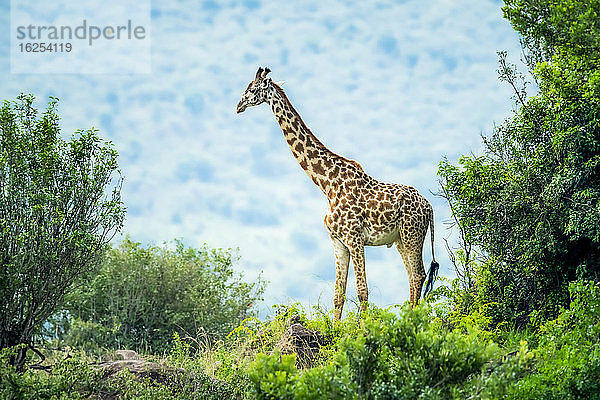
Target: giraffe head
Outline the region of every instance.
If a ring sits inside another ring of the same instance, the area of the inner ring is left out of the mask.
[[[253,81],[251,81],[237,106],[236,113],[240,113],[249,107],[259,105],[266,101],[271,87],[272,79],[266,77],[270,70],[269,68],[264,68],[259,68]]]

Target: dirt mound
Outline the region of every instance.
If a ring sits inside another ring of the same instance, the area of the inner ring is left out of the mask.
[[[298,317],[293,317],[286,323],[289,327],[274,348],[278,350],[283,354],[290,354],[295,353],[297,357],[296,363],[299,368],[309,368],[313,366],[320,350],[320,348],[326,344],[326,339],[320,332],[311,330],[302,325]]]

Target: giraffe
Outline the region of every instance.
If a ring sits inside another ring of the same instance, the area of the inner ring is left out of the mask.
[[[401,256],[409,277],[409,299],[412,306],[417,305],[426,276],[422,258],[423,245],[428,228],[431,232],[431,248],[433,260],[429,268],[429,278],[425,288],[425,296],[432,288],[440,265],[435,261],[433,210],[429,202],[412,187],[399,184],[382,183],[367,175],[359,163],[336,154],[323,145],[305,124],[288,99],[282,88],[267,77],[270,68],[259,68],[254,79],[249,84],[237,106],[237,114],[242,113],[249,107],[267,103],[273,112],[293,155],[306,173],[327,197],[329,204],[329,209],[324,219],[324,224],[333,243],[336,269],[334,296],[334,320],[340,320],[343,311],[350,259],[355,271],[358,297],[362,311],[366,310],[368,299],[364,250],[365,246],[395,245]]]

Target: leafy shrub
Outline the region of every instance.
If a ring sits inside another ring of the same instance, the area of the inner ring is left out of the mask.
[[[271,355],[259,354],[249,368],[249,377],[252,382],[253,393],[256,399],[263,400],[315,400],[319,399],[326,400],[341,400],[357,398],[355,386],[350,380],[347,368],[343,368],[338,365],[328,364],[301,371],[295,367],[295,355],[285,355],[275,354]]]
[[[0,398],[8,400],[42,400],[46,399],[77,400],[89,398],[117,398],[125,400],[145,399],[150,400],[220,400],[232,398],[241,398],[241,392],[236,390],[229,384],[209,376],[199,366],[198,360],[187,355],[179,354],[179,365],[186,368],[168,372],[158,381],[137,376],[125,369],[110,377],[105,376],[104,372],[95,368],[88,357],[82,352],[72,354],[69,358],[56,361],[49,372],[28,369],[20,373],[6,361],[19,349],[10,348],[0,351]],[[173,359],[169,358],[165,366],[175,366]],[[180,362],[185,359],[185,363]]]
[[[272,355],[258,354],[255,361],[251,365],[248,373],[258,400],[264,400],[272,399],[287,400],[294,400],[294,388],[295,384],[298,379],[298,371],[295,366],[295,355],[284,355],[276,354]]]
[[[211,342],[226,335],[245,318],[253,315],[252,306],[260,297],[264,289],[264,283],[261,279],[252,283],[243,282],[241,275],[233,271],[235,257],[231,251],[207,248],[195,249],[186,247],[180,242],[176,242],[174,248],[150,246],[145,248],[127,238],[116,248],[110,251],[99,273],[88,283],[69,296],[68,311],[73,318],[71,326],[62,337],[67,344],[78,346],[88,345],[109,348],[127,348],[150,352],[163,352],[169,349],[173,332],[178,332],[183,336],[197,337],[201,341]]]
[[[578,282],[570,284],[571,303],[569,309],[562,310],[558,318],[542,325],[540,329],[540,345],[533,351],[537,360],[533,373],[525,377],[513,387],[512,398],[517,399],[550,399],[591,399],[600,397],[600,285],[589,282]]]
[[[499,348],[492,344],[480,343],[476,337],[449,330],[433,319],[432,310],[426,306],[413,309],[405,308],[397,315],[388,311],[365,318],[363,334],[348,336],[341,346],[346,355],[352,378],[357,385],[359,395],[367,399],[392,398],[414,399],[421,398],[445,398],[453,386],[460,384],[470,375],[479,373],[486,362],[500,354]]]
[[[53,367],[50,373],[29,369],[19,373],[8,361],[19,349],[13,348],[7,348],[0,351],[0,399],[14,400],[73,399],[73,400],[86,398],[93,393],[98,393],[110,390],[108,385],[100,379],[100,373],[89,365],[87,360],[79,355],[57,362]]]
[[[431,307],[402,308],[398,314],[372,307],[360,320],[351,318],[333,325],[332,330],[336,332],[326,350],[326,356],[320,359],[320,364],[308,370],[297,370],[294,356],[257,354],[255,360],[248,367],[248,374],[253,384],[253,391],[258,399],[353,399],[393,399],[440,399],[453,398],[453,393],[461,394],[476,392],[477,382],[463,387],[463,383],[474,377],[483,377],[486,373],[485,365],[502,354],[498,346],[491,342],[481,341],[477,333],[467,334],[449,329],[437,320]],[[518,366],[512,369],[504,366],[496,368],[496,383],[516,369],[520,371],[522,367]],[[324,320],[313,321],[313,325],[330,326]]]
[[[339,365],[331,364],[328,364],[304,371],[296,383],[294,390],[295,394],[297,400],[310,400],[314,399],[329,400],[349,400],[357,398],[355,384],[351,381],[348,368]]]
[[[109,380],[103,380],[89,364],[91,360],[82,354],[57,362],[50,373],[28,370],[21,374],[4,362],[9,355],[4,352],[0,361],[0,395],[10,399],[44,399],[55,398],[76,399],[110,394],[125,399],[229,399],[332,399],[336,400],[401,399],[461,400],[468,399],[546,400],[561,399],[590,399],[600,397],[600,284],[578,282],[571,285],[571,307],[561,311],[557,319],[537,324],[537,331],[503,330],[497,327],[493,332],[484,330],[485,320],[479,315],[453,316],[452,324],[448,324],[443,306],[425,304],[414,309],[407,306],[393,310],[384,310],[372,307],[358,319],[354,316],[335,323],[323,313],[310,320],[298,306],[280,308],[281,312],[265,324],[249,318],[225,340],[201,348],[192,338],[182,338],[175,334],[172,347],[165,358],[157,361],[179,369],[163,382],[137,378],[125,371]],[[285,321],[292,314],[306,326],[321,327],[330,339],[315,367],[308,369],[297,369],[294,355],[271,354],[271,348],[285,329]],[[263,332],[266,340],[261,342]]]
[[[67,320],[67,334],[64,334],[62,344],[73,348],[84,349],[88,354],[98,356],[107,352],[106,344],[118,343],[114,348],[120,348],[119,343],[119,326],[110,327],[91,321],[87,321],[74,317]]]
[[[457,166],[443,160],[439,169],[444,194],[467,245],[479,250],[483,262],[477,266],[474,280],[461,300],[474,300],[466,306],[479,307],[486,303],[486,312],[495,324],[504,323],[525,328],[534,310],[539,318],[549,319],[556,318],[560,306],[566,307],[569,302],[568,284],[579,279],[600,281],[600,127],[598,120],[600,113],[600,60],[597,49],[600,42],[600,26],[597,11],[600,4],[598,0],[581,1],[573,0],[507,0],[503,9],[505,16],[523,37],[524,51],[530,72],[540,91],[534,96],[527,98],[523,74],[506,62],[506,53],[500,53],[500,78],[508,82],[515,90],[516,111],[483,140],[483,154],[460,157]]]
[[[23,343],[32,344],[34,334],[38,333],[46,319],[60,309],[65,297],[77,282],[90,276],[99,266],[109,241],[122,227],[125,211],[120,195],[122,181],[119,177],[117,159],[118,155],[111,143],[102,140],[95,129],[78,130],[69,141],[62,138],[57,111],[57,99],[51,97],[47,109],[40,116],[34,106],[34,96],[21,94],[16,102],[5,101],[0,108],[0,349]],[[22,368],[25,361],[27,347],[21,346],[10,361]]]

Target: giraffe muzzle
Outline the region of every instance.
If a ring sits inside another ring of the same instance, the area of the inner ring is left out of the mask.
[[[238,114],[243,112],[248,107],[241,101],[240,101],[237,106],[236,111]]]

